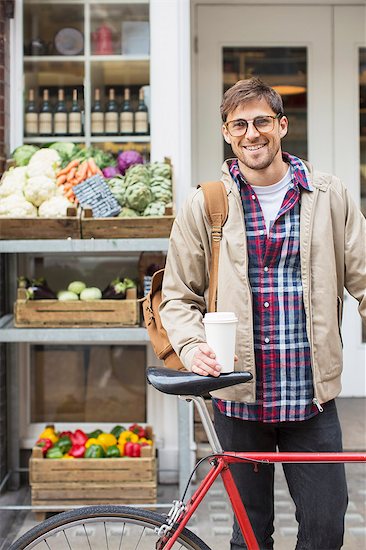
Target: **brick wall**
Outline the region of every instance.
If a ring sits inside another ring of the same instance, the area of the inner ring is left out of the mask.
[[[10,82],[9,73],[10,62],[9,49],[9,19],[13,14],[14,1],[10,0],[1,0],[0,3],[0,175],[5,167],[5,161],[9,153],[8,133],[5,128],[9,128],[10,113],[9,105],[10,91],[9,86]],[[7,409],[5,345],[0,343],[0,480],[2,480],[7,472]],[[5,258],[4,254],[0,254],[0,317],[6,313],[5,292]]]

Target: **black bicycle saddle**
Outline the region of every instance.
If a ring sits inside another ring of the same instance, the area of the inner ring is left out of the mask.
[[[235,372],[222,374],[218,377],[208,376],[203,376],[187,371],[177,371],[166,368],[148,367],[146,376],[149,383],[158,390],[164,393],[176,395],[186,395],[199,396],[209,392],[238,384],[248,382],[253,378],[250,372]]]

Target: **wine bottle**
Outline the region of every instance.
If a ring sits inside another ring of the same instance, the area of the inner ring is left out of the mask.
[[[41,107],[39,115],[39,136],[51,136],[53,129],[53,115],[52,110],[49,103],[49,93],[47,88],[43,92],[43,98]]]
[[[105,117],[105,131],[107,135],[118,135],[118,129],[119,123],[118,125],[119,115],[117,105],[115,99],[115,91],[112,87],[109,91],[109,97],[106,110]]]
[[[68,114],[65,102],[64,90],[61,87],[58,91],[58,100],[55,111],[54,116],[54,136],[63,136],[67,135],[68,131]]]
[[[91,135],[104,135],[104,113],[101,105],[100,98],[100,91],[97,87],[94,94],[94,103],[92,107],[91,114]]]
[[[34,90],[30,89],[28,93],[28,102],[26,106],[25,113],[25,135],[29,137],[34,136],[38,136],[38,114],[35,103],[34,96]]]
[[[120,116],[120,135],[129,135],[133,134],[134,130],[134,113],[130,103],[130,89],[125,87],[124,94],[124,101],[121,109]]]
[[[144,135],[148,134],[149,129],[148,116],[148,110],[144,100],[144,92],[143,88],[140,88],[139,95],[139,101],[137,109],[135,113],[135,134]]]
[[[77,89],[74,89],[73,92],[71,109],[69,115],[69,135],[74,136],[78,136],[82,135],[82,115],[80,106],[78,100],[78,94]]]

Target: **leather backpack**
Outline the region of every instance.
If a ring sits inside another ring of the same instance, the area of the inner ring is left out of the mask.
[[[222,236],[222,228],[226,221],[228,214],[228,202],[226,190],[222,181],[215,182],[206,182],[200,185],[204,194],[205,206],[205,211],[211,226],[211,246],[212,250],[210,268],[209,297],[208,312],[216,311],[216,307],[218,276],[218,268],[220,244]],[[162,300],[162,287],[164,272],[164,268],[153,274],[152,278],[150,291],[142,300],[142,306],[144,319],[148,334],[154,351],[157,357],[164,362],[165,367],[177,370],[186,370],[173,348],[169,340],[167,333],[162,324],[159,312],[159,306]]]

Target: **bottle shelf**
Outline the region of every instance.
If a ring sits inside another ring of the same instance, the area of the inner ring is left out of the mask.
[[[90,136],[90,143],[103,143],[107,142],[122,143],[127,143],[131,142],[140,143],[150,142],[150,135],[142,136],[138,136],[131,134],[133,135],[121,136],[117,135],[113,136],[108,135],[100,136]]]
[[[23,142],[29,144],[33,144],[31,143],[38,144],[46,143],[63,142],[85,143],[86,139],[85,136],[57,136],[41,137],[43,136],[35,137],[27,137],[25,136]]]
[[[104,143],[108,142],[119,143],[128,143],[132,142],[137,143],[150,143],[150,135],[142,136],[137,136],[132,134],[127,136],[112,135],[92,136],[88,139],[92,143]],[[40,144],[45,143],[64,142],[85,143],[86,141],[85,136],[70,136],[30,137],[25,136],[23,142],[29,144]]]
[[[30,56],[28,55],[23,57],[25,63],[34,62],[38,63],[41,62],[61,62],[65,63],[74,62],[84,62],[86,58],[84,55],[75,55],[71,56],[63,55],[50,55],[34,56]]]

